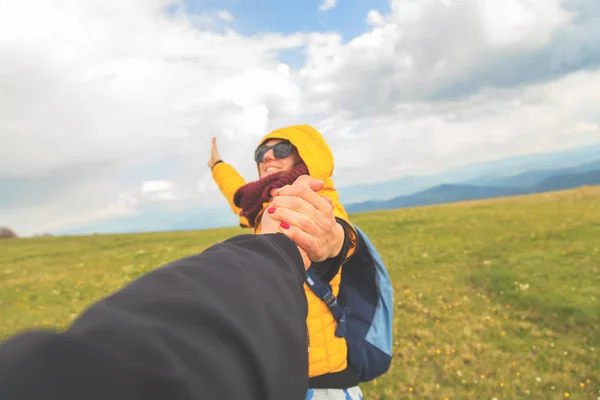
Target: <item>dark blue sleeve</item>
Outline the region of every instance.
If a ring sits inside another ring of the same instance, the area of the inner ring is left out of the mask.
[[[33,331],[13,337],[0,347],[0,398],[15,400],[59,399],[64,400],[240,399],[256,400],[305,399],[308,367],[306,325],[307,306],[303,286],[305,274],[301,257],[294,243],[283,234],[267,235],[241,235],[211,247],[201,254],[173,262],[142,277],[121,290],[91,306],[64,332]]]

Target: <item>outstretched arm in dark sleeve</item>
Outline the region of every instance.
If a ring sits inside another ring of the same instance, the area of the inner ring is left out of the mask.
[[[305,322],[307,306],[303,288],[305,266],[299,251],[291,240],[280,234],[241,235],[211,247],[201,254],[173,262],[146,275],[89,308],[63,333],[36,331],[16,336],[0,346],[0,398],[15,400],[58,399],[62,400],[223,399],[267,400],[272,399],[304,399],[307,387],[307,343]]]

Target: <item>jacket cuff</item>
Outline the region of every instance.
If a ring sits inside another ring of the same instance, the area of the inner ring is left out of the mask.
[[[321,262],[313,262],[312,266],[318,277],[324,281],[329,282],[337,275],[341,266],[350,259],[354,253],[350,254],[350,250],[356,245],[356,238],[355,233],[351,226],[344,220],[342,218],[336,217],[336,221],[344,228],[344,241],[340,252],[337,256],[325,260]]]
[[[221,160],[216,161],[218,162],[214,162],[216,163],[212,166],[211,171],[220,163],[225,163]]]
[[[333,258],[335,262],[341,265],[348,261],[353,254],[349,251],[356,246],[357,242],[356,233],[350,224],[342,218],[336,217],[336,221],[343,227],[344,231],[344,240],[341,251],[337,256]]]
[[[272,234],[260,234],[268,240],[269,240],[280,248],[284,253],[292,262],[297,272],[298,280],[299,284],[303,287],[306,277],[306,272],[304,262],[296,244],[290,238],[285,235],[281,233],[276,233]]]

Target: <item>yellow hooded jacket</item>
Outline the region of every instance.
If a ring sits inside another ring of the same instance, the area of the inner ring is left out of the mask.
[[[335,337],[336,322],[327,306],[313,293],[305,283],[304,287],[308,303],[307,325],[310,345],[309,360],[309,378],[342,371],[347,368],[347,349],[345,339]],[[309,125],[297,125],[276,130],[268,134],[261,140],[260,144],[270,139],[284,139],[290,141],[297,149],[300,157],[307,166],[311,177],[321,180],[326,184],[317,194],[330,198],[333,203],[335,216],[349,222],[348,216],[340,201],[331,178],[334,168],[333,153],[320,133]],[[235,192],[246,183],[233,167],[227,163],[221,162],[214,166],[212,173],[213,178],[235,213],[239,215],[241,211],[233,202]],[[334,296],[338,295],[342,268],[330,282]],[[346,261],[352,256],[356,247],[356,233],[352,232],[350,248]],[[260,222],[262,214],[269,204],[264,202],[262,211],[258,214],[256,228],[253,233],[260,233]],[[240,216],[240,226],[248,227],[248,221]]]

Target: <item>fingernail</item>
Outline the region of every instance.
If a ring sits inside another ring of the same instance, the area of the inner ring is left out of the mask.
[[[281,222],[280,227],[281,225],[281,228],[285,229],[289,229],[290,227],[289,223],[288,223],[284,221],[285,222]]]
[[[273,214],[276,210],[276,208],[274,207],[272,207],[267,210],[267,211],[269,214]]]

